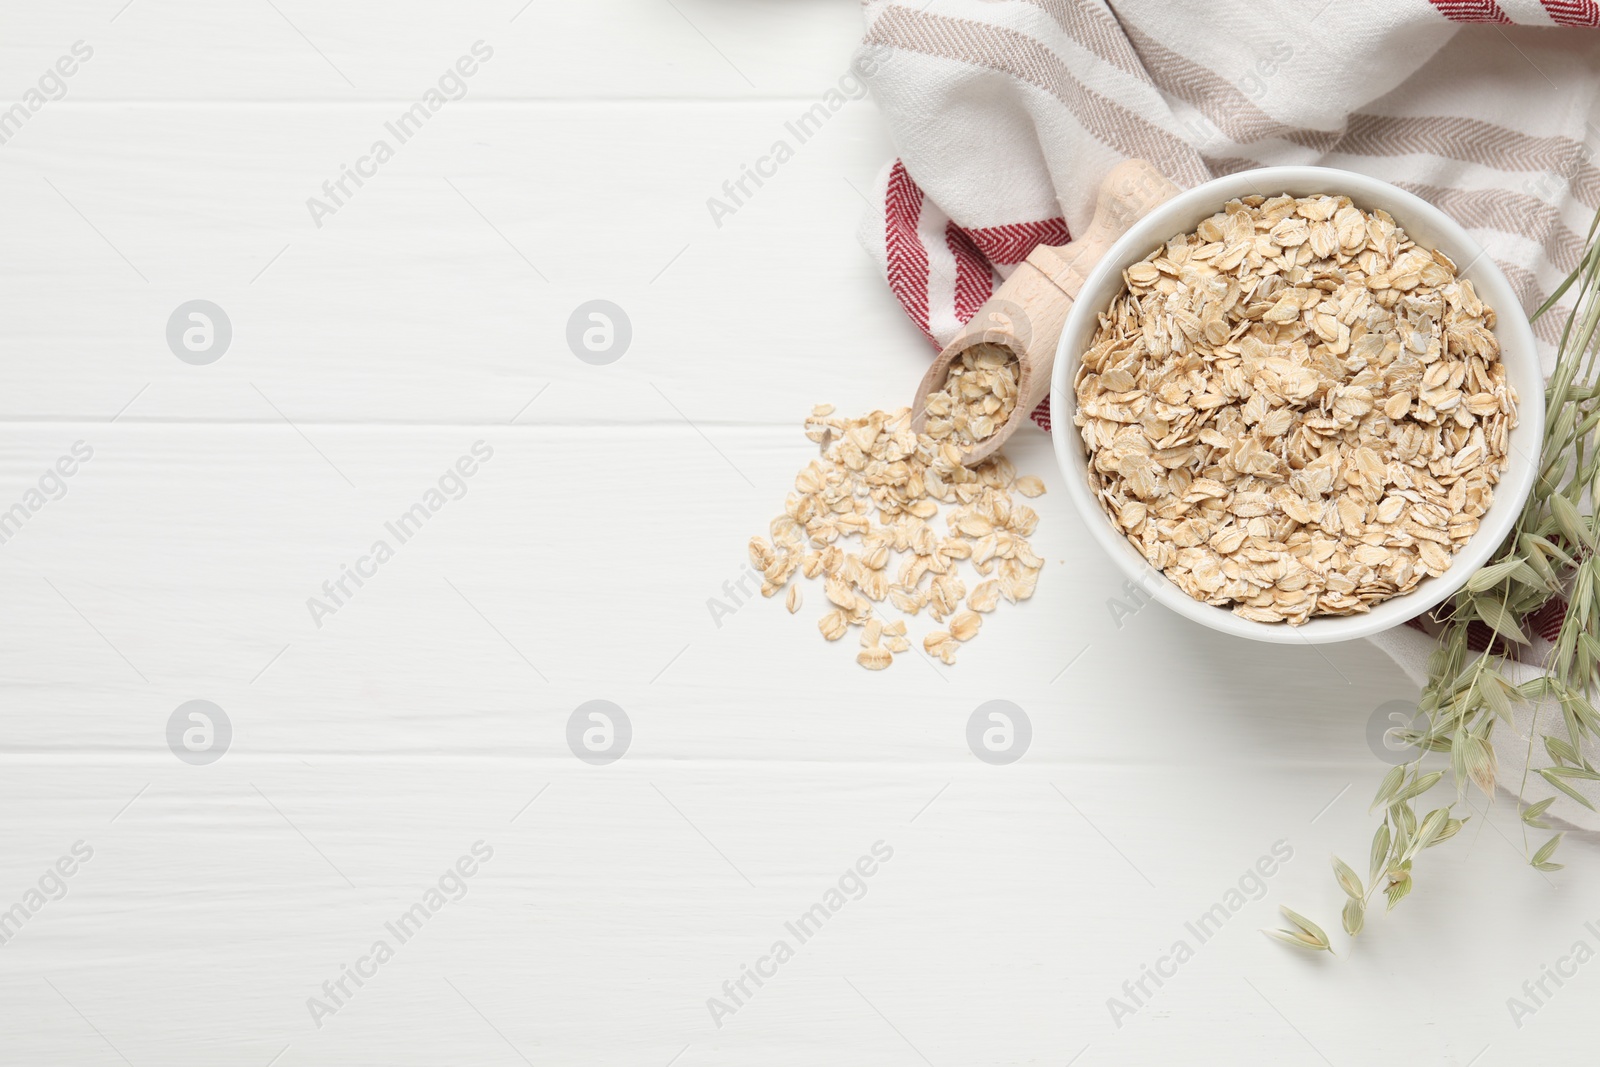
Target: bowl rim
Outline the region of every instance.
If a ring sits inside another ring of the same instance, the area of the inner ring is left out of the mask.
[[[1274,644],[1335,643],[1372,636],[1417,617],[1450,597],[1491,557],[1513,527],[1533,486],[1544,428],[1544,376],[1530,323],[1502,270],[1468,232],[1440,208],[1382,179],[1337,168],[1314,166],[1272,166],[1238,171],[1177,193],[1136,221],[1089,272],[1063,324],[1051,379],[1052,445],[1070,497],[1091,535],[1145,595],[1185,617],[1223,633]],[[1228,609],[1196,601],[1143,559],[1102,510],[1083,475],[1087,456],[1074,420],[1076,396],[1071,384],[1078,362],[1072,339],[1101,313],[1122,287],[1121,271],[1171,237],[1188,231],[1231,199],[1254,194],[1273,195],[1347,195],[1365,210],[1386,210],[1419,244],[1444,250],[1455,262],[1467,264],[1460,272],[1498,315],[1494,333],[1500,343],[1508,379],[1518,391],[1519,423],[1510,436],[1510,456],[1490,510],[1444,574],[1424,580],[1410,592],[1384,601],[1364,614],[1314,617],[1299,627],[1243,619]]]

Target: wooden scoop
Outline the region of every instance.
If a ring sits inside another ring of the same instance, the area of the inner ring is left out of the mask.
[[[1019,400],[1009,418],[996,432],[965,455],[964,463],[969,466],[989,458],[1024,423],[1050,390],[1052,368],[1065,319],[1088,273],[1118,238],[1144,213],[1178,192],[1178,188],[1144,160],[1127,160],[1114,167],[1102,184],[1091,224],[1084,234],[1063,246],[1037,246],[935,359],[921,381],[913,406],[912,429],[920,434],[926,426],[926,398],[944,385],[951,361],[978,345],[996,345],[1013,352],[1020,363]]]

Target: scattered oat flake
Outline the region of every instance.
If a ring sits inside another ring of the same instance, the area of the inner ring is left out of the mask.
[[[1045,483],[1039,478],[1035,476],[1023,476],[1016,479],[1015,486],[1019,493],[1028,498],[1036,498],[1045,494],[1046,490]]]
[[[875,646],[868,648],[864,648],[858,653],[856,658],[858,663],[870,670],[882,670],[890,666],[893,656],[889,648]]]
[[[924,650],[930,655],[939,659],[947,665],[954,664],[956,656],[957,642],[951,634],[942,630],[936,630],[924,637]]]
[[[982,612],[992,611],[997,607],[1001,595],[999,581],[991,578],[976,585],[969,594],[967,600],[968,607],[973,611]]]
[[[958,613],[952,618],[950,626],[950,633],[956,640],[964,642],[970,640],[977,635],[982,623],[982,616],[972,611],[963,611]]]
[[[842,638],[847,631],[848,625],[844,615],[838,611],[830,611],[819,619],[818,627],[825,638],[831,642]]]
[[[796,575],[821,581],[829,609],[816,623],[825,640],[839,641],[853,628],[860,628],[859,663],[873,670],[889,667],[894,655],[912,648],[906,620],[926,614],[969,638],[982,623],[976,612],[994,610],[1003,596],[1014,603],[1031,595],[1042,562],[1027,540],[1038,524],[1038,515],[1011,495],[1044,491],[1041,480],[1019,477],[1007,458],[997,454],[969,469],[961,463],[971,436],[947,427],[938,436],[912,433],[910,408],[852,418],[837,417],[830,405],[818,405],[805,420],[805,433],[822,451],[798,473],[782,513],[770,523],[770,538],[751,538],[748,555],[763,577],[762,593],[770,597],[785,588],[787,609],[796,613],[804,601]],[[1015,406],[1014,368],[994,352],[971,350],[941,393],[929,398],[953,425],[985,430],[984,418],[1000,425]],[[954,664],[959,641],[947,629],[922,638],[925,651],[947,664]],[[892,605],[903,617],[888,619],[879,614]],[[978,574],[969,580],[961,572],[970,566]]]

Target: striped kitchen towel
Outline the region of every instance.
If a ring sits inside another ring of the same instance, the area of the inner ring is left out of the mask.
[[[1503,270],[1530,311],[1575,267],[1600,196],[1600,35],[1580,28],[1600,26],[1597,0],[1206,0],[865,0],[866,33],[856,61],[893,133],[899,157],[882,172],[861,236],[905,310],[936,348],[943,345],[1038,242],[1060,244],[1088,224],[1101,179],[1122,158],[1144,158],[1185,188],[1246,167],[1280,164],[1322,164],[1373,174],[1434,202],[1467,228]],[[1430,638],[1416,631],[1395,631],[1376,640],[1414,679],[1423,679]],[[1502,781],[1521,781],[1533,711],[1528,708],[1497,745]],[[1548,372],[1566,308],[1535,324]],[[1584,827],[1600,829],[1600,817],[1560,797],[1551,812]],[[1033,417],[1049,429],[1048,400]]]

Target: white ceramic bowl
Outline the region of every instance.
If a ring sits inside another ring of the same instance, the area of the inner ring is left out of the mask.
[[[1097,542],[1135,583],[1166,607],[1211,628],[1248,639],[1282,644],[1331,643],[1369,636],[1405,622],[1444,601],[1490,558],[1508,535],[1533,485],[1544,425],[1544,383],[1533,335],[1520,303],[1501,271],[1462,227],[1437,208],[1414,195],[1373,177],[1330,168],[1292,166],[1255,169],[1220,178],[1182,192],[1137,221],[1088,276],[1065,322],[1052,377],[1053,444],[1072,501]],[[1097,331],[1097,317],[1122,290],[1122,271],[1174,236],[1189,232],[1232,199],[1254,194],[1347,195],[1363,210],[1385,209],[1418,245],[1445,251],[1497,315],[1495,331],[1508,377],[1519,397],[1519,423],[1511,433],[1508,467],[1496,487],[1491,508],[1445,574],[1426,579],[1410,592],[1377,604],[1367,613],[1348,616],[1318,616],[1299,627],[1254,622],[1190,597],[1145,561],[1104,513],[1088,485],[1086,450],[1076,426],[1074,380],[1080,356]]]

